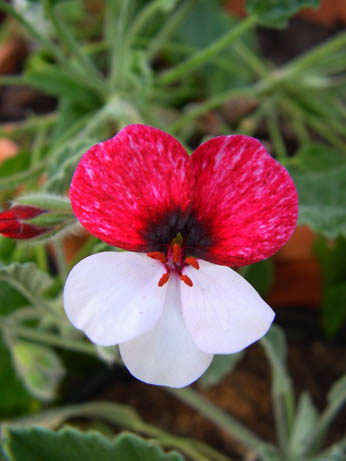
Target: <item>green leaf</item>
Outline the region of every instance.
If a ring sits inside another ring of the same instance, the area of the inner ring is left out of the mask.
[[[273,383],[274,391],[278,394],[283,393],[289,390],[291,386],[290,378],[286,369],[286,361],[287,345],[285,336],[281,328],[276,325],[272,325],[269,331],[260,341],[261,345],[263,346],[271,365],[273,376]]]
[[[78,460],[89,461],[113,461],[117,460],[136,461],[183,461],[182,455],[174,452],[165,454],[155,442],[145,440],[133,434],[120,434],[113,442],[96,432],[90,432],[84,433],[72,428],[64,428],[56,432],[36,427],[29,429],[7,428],[5,436],[5,449],[11,461],[74,461]]]
[[[52,278],[47,274],[40,271],[35,264],[30,262],[22,264],[15,262],[7,266],[0,264],[0,281],[5,281],[20,292],[24,296],[33,303],[36,303],[37,298],[52,285]]]
[[[217,384],[222,381],[224,377],[231,373],[236,366],[239,360],[243,357],[244,353],[243,351],[235,354],[225,355],[216,355],[208,369],[200,379],[199,378],[198,384],[200,388],[204,389]]]
[[[73,101],[78,101],[91,107],[98,100],[98,96],[92,91],[84,86],[82,82],[74,80],[62,69],[54,65],[48,63],[43,55],[36,53],[31,56],[26,63],[26,69],[24,73],[24,81],[28,84],[38,89],[43,92],[60,97],[65,97]]]
[[[317,8],[319,5],[319,0],[246,0],[246,6],[248,13],[255,15],[260,25],[275,28],[282,28],[287,26],[289,19],[303,8],[308,7],[313,7]]]
[[[297,151],[294,160],[299,169],[306,171],[324,171],[335,168],[339,167],[341,165],[346,164],[346,159],[345,155],[334,149],[328,146],[325,146],[321,144],[308,144],[303,147]]]
[[[35,406],[34,399],[29,394],[14,371],[11,360],[10,354],[3,342],[0,334],[0,391],[1,395],[0,404],[0,419],[2,419],[15,416],[21,413],[27,413],[31,407]]]
[[[346,240],[340,236],[336,241],[331,243],[321,237],[316,240],[314,248],[317,257],[321,265],[324,277],[323,295],[322,302],[322,318],[323,326],[327,334],[334,335],[346,321]]]
[[[298,223],[302,225],[305,224],[309,226],[314,230],[329,238],[334,238],[340,235],[346,236],[346,164],[326,171],[306,172],[301,172],[296,169],[290,169],[293,178],[298,191],[299,201],[299,218]]]
[[[258,453],[260,461],[276,461],[280,460],[281,455],[279,451],[275,446],[268,444],[263,444],[263,445],[259,447],[259,451]]]
[[[327,399],[329,404],[335,406],[341,407],[346,399],[346,374],[345,374],[337,381],[333,384],[327,395]]]
[[[314,430],[318,417],[318,413],[308,393],[303,393],[300,398],[298,403],[296,416],[294,422],[290,443],[290,452],[293,457],[299,457],[302,453],[305,448],[307,439]]]
[[[16,340],[11,347],[11,352],[16,371],[23,380],[24,384],[31,394],[41,400],[49,401],[55,397],[57,388],[65,372],[62,362],[53,349],[43,346],[25,341]]]
[[[68,146],[60,152],[48,172],[48,179],[45,185],[45,189],[51,193],[61,194],[68,190],[70,184],[76,167],[81,157],[92,145],[96,144],[97,140],[88,138],[90,139],[81,139]]]
[[[245,276],[246,280],[255,288],[262,297],[266,297],[268,294],[273,284],[274,280],[274,267],[272,259],[268,259],[247,267],[246,269]]]
[[[6,159],[1,163],[0,168],[0,178],[5,178],[9,176],[25,170],[29,167],[30,161],[30,156],[28,152],[19,152],[16,156]]]

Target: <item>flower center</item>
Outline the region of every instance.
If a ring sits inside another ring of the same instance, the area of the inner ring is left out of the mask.
[[[182,246],[183,241],[180,232],[171,242],[168,246],[166,253],[156,251],[147,253],[147,256],[153,259],[160,261],[163,265],[165,269],[165,272],[160,279],[158,283],[159,288],[168,282],[171,272],[176,272],[181,280],[187,285],[191,287],[193,286],[193,282],[187,275],[183,273],[184,268],[189,265],[193,267],[198,270],[199,268],[199,264],[196,258],[192,256],[184,257],[184,250]]]

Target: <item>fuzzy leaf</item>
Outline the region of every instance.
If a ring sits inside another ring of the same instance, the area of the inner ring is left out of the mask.
[[[33,399],[26,390],[21,381],[14,371],[11,361],[11,358],[8,350],[0,337],[0,391],[1,395],[0,404],[0,411],[2,418],[5,418],[28,412],[33,403]]]
[[[317,232],[322,233],[325,237],[334,238],[340,235],[346,236],[346,164],[326,171],[310,172],[301,172],[296,169],[290,169],[291,173],[298,191],[299,201],[299,215],[298,224],[305,224],[309,226]]]
[[[297,412],[293,426],[290,444],[291,448],[291,452],[294,456],[299,457],[305,449],[306,445],[306,441],[309,434],[313,432],[318,418],[318,413],[308,393],[303,393],[300,398],[298,403]]]
[[[345,374],[334,383],[328,393],[327,396],[328,403],[331,405],[342,406],[342,405],[346,399],[346,374]]]
[[[323,326],[327,334],[334,335],[346,320],[346,239],[339,237],[335,242],[331,243],[320,237],[315,242],[314,250],[321,265],[324,277],[324,281],[322,305],[322,312]]]
[[[235,354],[225,355],[216,355],[208,369],[204,374],[199,380],[198,383],[200,388],[204,389],[217,384],[222,381],[225,376],[231,373],[236,366],[239,360],[243,357],[244,353],[243,351]]]
[[[278,394],[283,393],[289,390],[291,386],[290,379],[286,367],[286,357],[287,347],[285,335],[281,329],[276,325],[272,325],[268,333],[260,341],[262,346],[263,346],[271,365],[273,376],[273,385],[274,391]]]
[[[52,280],[49,275],[40,271],[35,264],[30,262],[22,264],[15,262],[7,266],[0,264],[0,280],[7,282],[25,296],[28,300],[32,301],[34,300],[52,285]]]
[[[32,461],[57,460],[72,461],[80,460],[87,461],[113,461],[117,460],[136,461],[184,461],[181,455],[173,452],[165,454],[155,442],[151,441],[147,441],[133,434],[121,434],[114,440],[110,441],[99,433],[95,432],[90,432],[84,433],[72,428],[64,428],[56,432],[42,428],[34,427],[30,429],[12,428],[6,428],[6,433],[5,448],[11,461]]]
[[[319,0],[246,0],[246,6],[248,13],[255,15],[261,25],[274,28],[282,28],[286,26],[290,17],[299,12],[302,8],[309,7],[317,8],[319,5]]]
[[[53,349],[43,346],[24,341],[15,341],[11,348],[11,351],[15,368],[18,374],[22,379],[24,384],[30,393],[39,399],[47,401],[51,400],[55,397],[57,388],[64,374],[64,368],[59,358]]]
[[[245,277],[249,282],[263,298],[267,296],[273,284],[274,280],[274,270],[273,263],[272,259],[268,259],[248,266],[245,273]]]
[[[345,155],[334,149],[321,144],[316,144],[314,143],[306,145],[297,151],[295,156],[293,157],[296,165],[302,170],[310,172],[316,171],[324,171],[339,167],[341,165],[346,164],[346,159]]]
[[[45,189],[51,193],[62,194],[69,188],[73,174],[81,157],[91,146],[98,141],[91,139],[81,139],[61,151],[57,157],[48,172],[48,179],[45,185]]]

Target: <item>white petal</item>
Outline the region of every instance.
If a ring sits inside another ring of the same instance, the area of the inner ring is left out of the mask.
[[[271,308],[264,302],[256,291],[248,282],[232,269],[199,260],[200,269],[196,270],[190,266],[186,267],[184,272],[193,282],[193,287],[189,287],[183,283],[180,286],[182,298],[182,305],[185,322],[197,346],[205,352],[226,354],[238,352],[263,336],[268,330],[273,320],[275,315]]]
[[[85,258],[74,267],[67,278],[64,290],[64,305],[67,316],[75,327],[84,331],[87,336],[96,344],[104,346],[118,344],[143,334],[153,328],[161,314],[165,298],[167,286],[158,287],[158,282],[164,271],[162,264],[143,255],[129,252],[102,252]]]
[[[120,352],[125,365],[135,377],[149,384],[164,385],[172,387],[181,387],[186,386],[197,379],[209,366],[213,356],[203,352],[197,348],[185,326],[181,309],[181,304],[179,288],[180,282],[175,274],[171,274],[168,284],[167,297],[160,320],[150,332],[133,340],[120,345]]]

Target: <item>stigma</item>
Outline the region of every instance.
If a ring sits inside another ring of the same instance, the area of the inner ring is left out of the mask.
[[[171,272],[175,272],[179,276],[180,280],[190,287],[193,287],[193,282],[183,271],[186,266],[191,266],[197,270],[199,269],[199,265],[198,261],[195,257],[191,256],[184,257],[184,250],[180,242],[175,241],[178,239],[173,239],[171,243],[168,247],[166,253],[156,251],[147,253],[147,256],[158,261],[162,263],[165,269],[165,271],[158,282],[158,286],[161,287],[167,283],[170,277]]]

